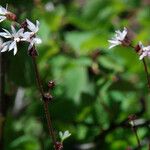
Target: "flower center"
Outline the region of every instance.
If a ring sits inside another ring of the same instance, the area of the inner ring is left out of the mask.
[[[15,41],[18,42],[20,41],[20,38],[14,38]]]

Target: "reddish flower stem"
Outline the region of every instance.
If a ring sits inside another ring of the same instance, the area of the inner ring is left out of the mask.
[[[144,69],[146,74],[148,85],[149,91],[150,89],[150,80],[147,66],[145,59],[143,57],[142,62],[143,60]]]
[[[48,104],[49,102],[44,99],[44,92],[41,81],[39,73],[38,68],[35,57],[32,57],[33,64],[35,72],[36,79],[38,88],[39,88],[39,91],[41,95],[42,99],[44,103],[45,117],[46,115],[47,124],[49,132],[50,137],[51,135],[52,140],[55,150],[57,150],[55,145],[56,145],[57,142],[55,136],[54,131],[52,125],[51,117],[48,109]]]

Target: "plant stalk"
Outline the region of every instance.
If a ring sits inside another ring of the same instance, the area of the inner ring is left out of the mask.
[[[143,57],[142,62],[143,60],[144,69],[146,74],[148,85],[149,91],[150,89],[150,80],[149,76],[148,69],[145,59]]]
[[[133,119],[132,124],[133,122],[132,129],[135,135],[137,142],[138,146],[138,149],[141,150],[141,145],[140,141],[136,128],[134,121]]]
[[[55,146],[57,141],[56,140],[54,132],[52,125],[51,117],[48,109],[48,101],[45,101],[44,96],[44,92],[41,81],[39,73],[38,68],[35,57],[32,57],[33,64],[36,78],[37,85],[39,89],[39,91],[41,95],[42,99],[44,103],[45,117],[46,115],[47,124],[49,132],[50,137],[51,135],[52,140],[55,150],[56,150],[56,147]]]
[[[5,69],[4,60],[3,56],[4,56],[1,52],[0,55],[0,146],[1,150],[4,150],[4,126],[5,112],[5,108],[4,104],[5,100],[4,101],[5,92],[4,94],[5,90],[4,92],[5,86],[5,81],[4,83],[5,79]]]

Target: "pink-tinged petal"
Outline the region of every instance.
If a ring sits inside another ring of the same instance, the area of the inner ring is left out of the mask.
[[[143,47],[143,51],[150,51],[150,46],[146,46],[148,47]]]
[[[141,55],[140,55],[139,59],[141,60],[147,55],[143,54]]]

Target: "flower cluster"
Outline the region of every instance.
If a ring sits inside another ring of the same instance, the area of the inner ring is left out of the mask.
[[[122,32],[118,30],[114,32],[116,32],[116,33],[114,37],[110,40],[107,41],[110,43],[109,49],[113,48],[114,47],[119,45],[128,46],[132,46],[131,43],[131,41],[128,37],[128,32],[127,28],[124,27],[124,30]],[[150,46],[144,47],[142,43],[143,42],[139,42],[137,46],[135,47],[134,48],[139,55],[139,59],[142,60],[144,57],[149,56],[150,56]]]
[[[36,21],[36,24],[34,24],[30,21],[27,18],[25,22],[24,23],[24,27],[23,25],[19,25],[21,26],[19,30],[16,30],[14,26],[12,24],[11,27],[11,32],[5,29],[3,29],[3,32],[0,32],[0,36],[6,39],[8,39],[8,41],[4,42],[0,47],[0,51],[2,52],[14,50],[14,55],[16,55],[17,51],[17,43],[21,42],[22,41],[28,42],[29,44],[28,50],[30,50],[36,45],[34,44],[39,44],[43,41],[41,39],[36,36],[37,31],[38,33],[39,27],[39,21]],[[6,17],[9,12],[4,8],[0,6],[0,14],[4,16],[0,16],[0,22],[1,22],[8,18]]]

